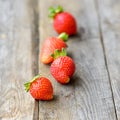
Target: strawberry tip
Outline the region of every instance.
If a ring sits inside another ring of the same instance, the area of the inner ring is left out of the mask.
[[[67,80],[65,83],[69,83],[70,79],[69,76]]]
[[[52,96],[48,99],[51,100],[53,99],[53,95],[50,95]]]

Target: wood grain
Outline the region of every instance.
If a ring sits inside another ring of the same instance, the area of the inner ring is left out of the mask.
[[[119,55],[120,47],[119,41],[120,39],[120,0],[69,0],[69,5],[67,1],[63,0],[59,1],[51,0],[52,1],[46,0],[0,0],[0,69],[0,120],[69,120],[120,120],[120,91],[119,82],[120,74],[119,76],[120,66],[120,53]],[[74,59],[76,66],[76,71],[71,81],[68,85],[62,85],[56,82],[50,73],[50,65],[45,65],[40,62],[38,52],[41,52],[41,48],[45,39],[50,36],[59,36],[54,30],[52,25],[52,21],[48,17],[48,8],[51,6],[56,6],[58,5],[62,5],[66,11],[70,11],[75,17],[77,21],[78,28],[78,32],[76,36],[70,37],[67,43],[69,47],[67,48],[68,55]],[[53,85],[54,89],[54,99],[48,102],[46,101],[34,101],[30,95],[25,92],[23,84],[27,81],[31,79],[35,74],[38,74],[38,72],[50,79]]]
[[[29,81],[37,71],[36,70],[36,54],[34,54],[33,47],[35,47],[36,41],[33,34],[34,33],[34,15],[31,1],[27,0],[20,0],[22,1],[16,0],[0,0],[0,52],[0,120],[32,120],[33,118],[34,111],[35,107],[35,102],[33,98],[27,93],[25,92],[23,84],[27,81]]]
[[[101,32],[102,34],[103,42],[105,53],[108,70],[110,78],[111,86],[112,86],[113,98],[115,103],[115,107],[118,120],[120,120],[120,87],[120,52],[119,54],[120,48],[120,2],[119,0],[113,1],[115,0],[105,0],[107,1],[102,0],[98,0],[98,4],[100,21]]]
[[[53,84],[54,88],[54,92],[55,96],[53,101],[47,102],[39,101],[39,120],[116,120],[116,118],[111,90],[108,73],[106,67],[104,57],[104,52],[102,47],[100,34],[99,31],[99,22],[94,0],[75,0],[77,1],[70,0],[68,5],[68,1],[58,1],[50,0],[52,1],[46,0],[39,1],[40,21],[39,20],[40,26],[39,30],[40,40],[40,50],[45,39],[49,36],[57,36],[57,35],[53,28],[49,18],[48,17],[48,8],[51,6],[55,6],[60,5],[65,6],[65,10],[70,11],[75,17],[77,21],[78,25],[78,35],[71,37],[67,43],[69,47],[68,48],[68,54],[75,60],[76,66],[76,72],[74,76],[71,81],[71,83],[65,86],[61,85],[54,80],[50,73],[49,65],[45,65],[40,62],[39,65],[39,72],[49,78]]]

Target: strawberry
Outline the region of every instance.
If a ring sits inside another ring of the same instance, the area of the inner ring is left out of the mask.
[[[51,55],[55,58],[53,59],[55,59],[51,65],[50,70],[51,73],[54,78],[59,82],[63,84],[65,84],[69,82],[71,77],[72,77],[75,71],[75,64],[71,57],[66,56],[66,52],[64,48],[60,51],[61,50],[55,50],[54,54]]]
[[[61,50],[62,48],[66,48],[67,46],[65,42],[66,40],[67,42],[68,36],[66,33],[62,33],[57,37],[51,37],[47,38],[43,44],[41,51],[40,58],[41,62],[45,63],[43,64],[48,64],[52,62],[53,61],[53,57],[49,54],[52,54],[53,53],[55,49],[57,49]]]
[[[45,77],[43,77],[39,75],[36,76],[32,79],[33,80],[24,84],[24,85],[27,92],[29,91],[33,98],[39,100],[51,100],[53,97],[53,88],[51,83],[50,80]]]
[[[69,35],[73,35],[76,34],[77,30],[77,27],[75,18],[72,16],[74,15],[72,15],[68,12],[64,12],[62,7],[60,6],[59,5],[56,9],[52,7],[49,8],[49,14],[50,12],[49,17],[50,17],[54,19],[53,24],[54,28],[58,34],[63,33],[61,32],[65,32]]]

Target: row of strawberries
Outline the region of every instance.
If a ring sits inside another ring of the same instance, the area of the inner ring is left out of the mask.
[[[66,12],[64,12],[62,7],[60,6],[59,5],[56,9],[52,7],[49,8],[49,13],[50,11],[49,17],[53,18],[54,19],[53,24],[55,31],[59,34],[61,34],[57,37],[50,37],[45,40],[42,47],[40,57],[41,62],[45,64],[50,64],[51,62],[50,71],[52,75],[59,83],[63,84],[67,84],[70,80],[70,79],[73,75],[75,71],[75,64],[73,60],[69,56],[68,57],[66,52],[67,44],[65,43],[70,35],[75,35],[77,31],[77,27],[75,19],[70,13]],[[49,79],[41,75],[36,75],[31,81],[24,84],[25,88],[27,92],[29,91],[33,98],[37,99],[38,100],[49,100],[53,99],[53,88],[52,84]]]

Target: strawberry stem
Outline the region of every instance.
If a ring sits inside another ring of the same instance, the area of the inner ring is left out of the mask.
[[[38,78],[42,76],[39,74],[35,76],[34,76],[32,80],[30,81],[31,83],[37,79]]]
[[[50,7],[49,10],[49,16],[50,18],[54,18],[57,13],[63,12],[63,10],[62,6],[58,6],[57,8]]]
[[[65,42],[68,40],[68,34],[64,32],[62,33],[57,37],[61,39]]]
[[[31,83],[41,76],[39,73],[37,76],[36,74],[35,78],[34,76],[32,80],[24,84],[24,85],[26,92],[28,92],[30,88]]]
[[[56,14],[57,13],[63,12],[63,10],[62,6],[59,5],[55,10]]]
[[[67,54],[66,49],[65,48],[61,48],[63,49],[61,50],[56,49],[53,54],[50,55],[55,59],[56,59],[62,56],[66,56]]]

